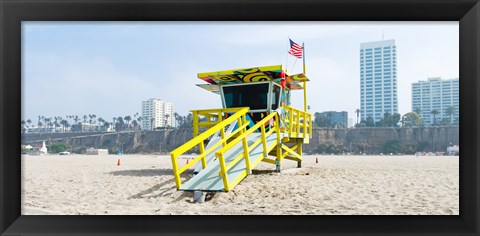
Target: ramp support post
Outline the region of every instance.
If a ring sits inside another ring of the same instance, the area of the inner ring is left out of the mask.
[[[297,143],[298,147],[297,149],[298,153],[300,156],[301,157],[302,157],[303,147],[303,139],[297,139]],[[297,168],[301,168],[302,167],[301,163],[302,165],[302,160],[303,158],[297,161]]]

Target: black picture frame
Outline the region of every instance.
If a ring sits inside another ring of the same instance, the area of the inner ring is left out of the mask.
[[[65,235],[69,234],[82,235],[231,235],[301,235],[306,234],[329,235],[479,235],[479,138],[480,24],[480,4],[478,0],[356,0],[302,0],[298,1],[240,0],[229,1],[213,0],[139,0],[122,0],[118,1],[96,0],[0,0],[1,31],[0,44],[1,59],[0,100],[0,181],[1,185],[0,202],[0,235]],[[460,29],[460,210],[460,216],[139,216],[22,216],[20,201],[21,170],[20,149],[21,91],[21,21],[143,21],[164,20],[187,21],[396,21],[459,21]]]

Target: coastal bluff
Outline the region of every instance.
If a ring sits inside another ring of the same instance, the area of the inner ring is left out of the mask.
[[[448,146],[459,145],[459,127],[451,126],[444,126],[440,127],[391,128],[360,128],[340,129],[314,128],[312,137],[309,144],[304,144],[304,153],[318,153],[318,147],[327,145],[334,146],[345,152],[375,154],[380,153],[382,146],[386,141],[393,140],[398,140],[400,144],[407,146],[409,145],[414,146],[422,142],[425,147],[424,151],[437,152],[445,152]],[[186,142],[192,138],[192,129],[172,129],[170,130],[145,131],[101,132],[79,133],[26,133],[22,134],[22,144],[32,144],[36,145],[40,144],[44,141],[48,144],[56,142],[63,142],[69,146],[70,151],[80,150],[92,147],[97,148],[108,149],[111,153],[121,150],[125,153],[167,153]]]

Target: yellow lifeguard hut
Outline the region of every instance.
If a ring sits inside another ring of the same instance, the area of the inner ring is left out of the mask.
[[[286,159],[299,162],[297,167],[301,167],[303,143],[308,143],[312,133],[312,115],[306,111],[306,83],[309,79],[303,74],[287,75],[282,65],[268,66],[200,73],[197,77],[208,83],[196,85],[202,88],[220,95],[223,107],[219,109],[193,110],[193,138],[170,153],[172,162],[175,182],[177,190],[210,192],[227,191],[231,190],[242,180],[262,161],[275,165],[277,172],[282,170],[282,161]],[[291,107],[291,94],[293,90],[304,90],[304,110]],[[198,146],[199,155],[186,164],[180,167],[178,158],[182,155]],[[197,163],[193,177],[183,183],[180,175]]]

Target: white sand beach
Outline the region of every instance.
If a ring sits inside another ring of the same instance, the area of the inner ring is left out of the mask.
[[[284,160],[283,173],[276,173],[273,165],[262,163],[245,179],[230,192],[216,193],[203,204],[193,203],[193,193],[180,191],[176,191],[173,179],[170,157],[154,155],[112,155],[98,156],[76,155],[48,155],[44,156],[22,156],[22,214],[27,215],[209,215],[257,215],[261,214],[288,215],[296,214],[301,215],[459,215],[459,157],[432,156],[304,156],[303,167],[297,170],[295,161]],[[180,160],[183,166],[187,157]],[[116,166],[119,158],[122,165]]]

